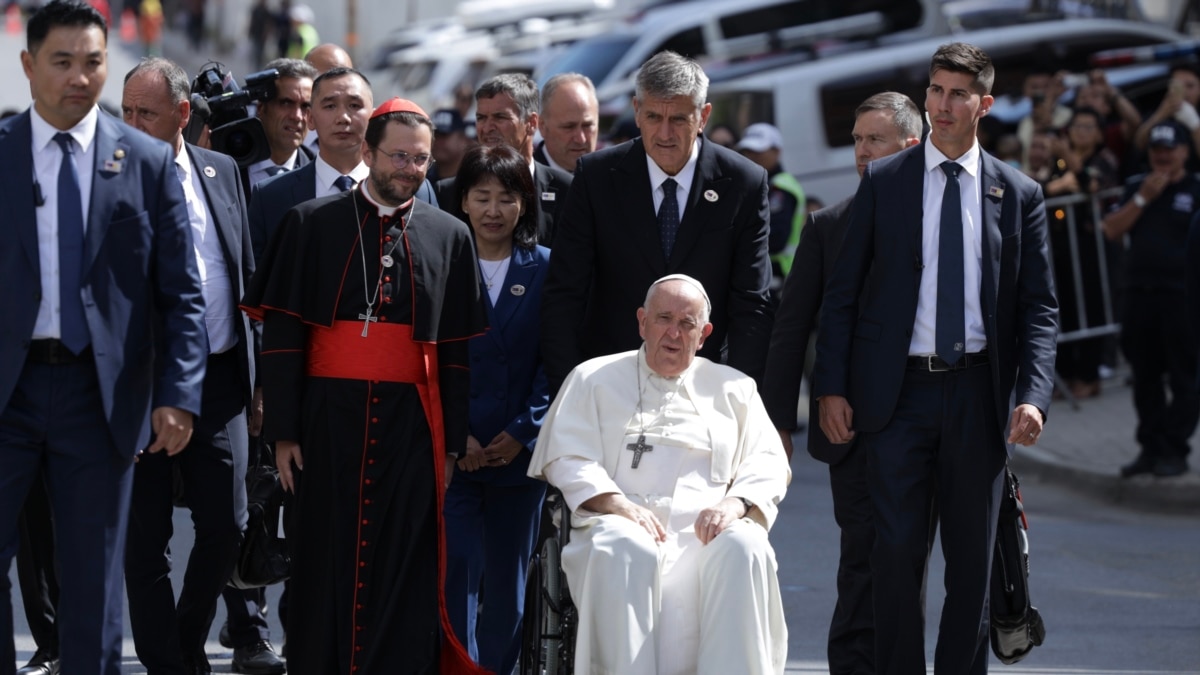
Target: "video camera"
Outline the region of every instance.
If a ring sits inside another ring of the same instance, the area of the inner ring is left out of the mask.
[[[250,104],[266,102],[276,95],[275,81],[280,77],[276,69],[260,71],[246,77],[244,86],[239,87],[234,76],[219,63],[209,63],[199,72],[191,86],[192,117],[184,135],[188,142],[195,143],[200,136],[203,126],[207,125],[210,131],[210,142],[213,150],[233,157],[241,168],[270,157],[270,147],[260,120],[248,113]]]

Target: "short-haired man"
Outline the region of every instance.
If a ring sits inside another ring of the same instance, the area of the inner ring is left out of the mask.
[[[290,534],[293,553],[287,626],[289,670],[296,674],[437,672],[477,673],[454,636],[441,603],[444,572],[438,560],[444,536],[439,507],[454,463],[467,441],[469,383],[467,342],[485,327],[472,236],[466,224],[415,198],[429,164],[433,124],[413,102],[394,98],[377,107],[367,124],[362,153],[370,175],[353,190],[302,203],[287,212],[243,301],[247,312],[263,321],[264,440],[274,443],[283,488],[296,493],[292,512],[303,527]]]
[[[929,549],[931,511],[935,503],[946,566],[944,602],[933,668],[938,674],[976,675],[988,672],[989,582],[1008,445],[1036,443],[1053,388],[1058,308],[1051,274],[1046,217],[1041,188],[1023,173],[981,150],[977,138],[979,120],[989,113],[994,70],[990,57],[976,46],[956,42],[941,46],[932,57],[925,106],[933,128],[925,142],[867,165],[852,206],[846,234],[823,297],[813,381],[822,430],[835,445],[858,439],[854,452],[862,452],[876,531],[871,556],[877,673],[925,672],[923,589]]]
[[[701,135],[712,108],[706,101],[708,78],[696,62],[671,52],[659,52],[643,65],[637,76],[636,119],[642,137],[581,157],[560,221],[543,298],[542,344],[545,369],[552,391],[556,391],[574,366],[592,357],[636,348],[641,341],[634,327],[620,320],[639,307],[646,287],[666,273],[684,273],[701,281],[712,300],[713,333],[700,354],[718,362],[726,346],[728,364],[757,379],[762,376],[770,334],[772,311],[769,298],[770,263],[767,251],[769,213],[766,171],[735,152],[711,143]]]
[[[313,66],[316,71],[314,79],[314,88],[316,79],[321,75],[335,68],[353,68],[354,66],[348,53],[341,46],[331,43],[324,43],[313,48],[304,56],[304,60]],[[318,138],[314,124],[310,123],[310,127],[303,143],[304,147],[314,156],[318,153]]]
[[[237,305],[254,270],[244,199],[235,161],[228,156],[183,143],[182,132],[190,120],[189,81],[182,68],[164,58],[146,58],[126,75],[121,109],[126,123],[170,144],[175,152],[175,164],[188,206],[194,252],[202,279],[209,353],[202,389],[202,408],[186,451],[174,457],[158,454],[142,458],[135,468],[125,571],[131,628],[138,659],[152,672],[211,672],[204,649],[217,600],[233,569],[247,519],[245,480],[248,452],[248,419],[255,375],[254,338],[247,318]],[[169,576],[173,505],[172,473],[182,477],[185,497],[197,531],[177,604]]]
[[[768,198],[771,213],[770,220],[769,250],[772,266],[772,295],[776,302],[792,264],[805,219],[805,194],[799,182],[782,167],[783,136],[778,128],[768,123],[758,123],[748,126],[734,149],[767,170],[770,187]]]
[[[18,515],[34,481],[44,475],[54,523],[60,590],[57,615],[62,673],[112,675],[120,672],[123,570],[135,455],[178,454],[189,442],[200,403],[208,349],[203,298],[186,204],[170,147],[102,112],[96,104],[107,77],[107,24],[98,11],[78,0],[55,0],[42,6],[27,22],[27,45],[19,56],[34,101],[28,110],[0,122],[0,201],[7,210],[0,238],[0,309],[5,326],[0,333],[0,569],[9,570],[17,540]],[[0,586],[0,668],[12,674],[15,661],[10,589],[6,582]]]
[[[428,180],[436,184],[443,179],[455,177],[464,156],[468,149],[473,146],[473,128],[469,126],[460,113],[455,108],[445,108],[435,111],[432,118],[435,126],[435,133],[432,153],[435,162],[428,172]],[[472,132],[472,136],[468,137],[468,131]]]
[[[1125,313],[1122,321],[1121,344],[1132,371],[1134,404],[1138,419],[1136,438],[1141,450],[1134,460],[1120,469],[1123,477],[1149,473],[1162,477],[1179,476],[1187,471],[1190,440],[1200,418],[1200,395],[1196,388],[1197,360],[1196,338],[1187,322],[1179,319],[1186,306],[1188,230],[1196,213],[1200,213],[1200,180],[1186,168],[1190,153],[1190,131],[1170,118],[1152,128],[1147,136],[1150,171],[1127,181],[1123,204],[1103,220],[1104,234],[1111,240],[1119,241],[1128,236],[1129,244],[1125,262]]]
[[[307,133],[313,81],[318,73],[312,65],[302,59],[280,58],[267,63],[263,69],[277,69],[279,76],[275,83],[276,94],[267,101],[260,102],[257,107],[257,115],[263,126],[270,152],[268,158],[242,168],[244,193],[252,195],[252,188],[262,181],[282,173],[300,168],[312,160],[312,153],[302,145]]]
[[[536,160],[553,168],[570,173],[574,172],[577,160],[584,155],[595,151],[598,137],[599,107],[594,85],[588,76],[577,73],[561,73],[550,78],[542,87],[539,128],[543,141],[535,148],[534,156]]]
[[[572,372],[545,418],[528,472],[559,488],[572,512],[570,540],[562,552],[562,565],[579,611],[574,672],[652,675],[659,673],[784,673],[788,640],[773,551],[767,536],[791,476],[786,457],[751,379],[738,371],[697,356],[697,350],[712,333],[708,295],[697,280],[677,273],[655,281],[636,313],[638,330],[644,341],[640,349],[589,360]]]
[[[863,453],[855,450],[855,443],[832,445],[819,429],[816,400],[810,400],[807,450],[814,458],[828,464],[835,518],[842,533],[837,579],[838,596],[828,636],[828,661],[831,675],[874,673],[874,623],[872,611],[870,553],[874,538],[870,496],[867,490]],[[793,267],[788,275],[775,318],[762,394],[767,409],[778,431],[790,460],[801,382],[811,338],[816,328],[826,282],[831,274],[847,228],[853,196],[810,214],[800,237]],[[857,169],[861,177],[870,162],[894,154],[921,141],[922,123],[920,110],[906,95],[886,91],[868,98],[856,109],[853,136]]]
[[[571,183],[571,175],[536,161],[533,156],[534,146],[534,134],[539,122],[537,84],[528,76],[510,73],[493,76],[476,89],[476,128],[477,140],[484,145],[492,146],[506,144],[517,149],[529,164],[535,184],[539,244],[551,246],[562,202]],[[445,177],[437,184],[437,199],[442,208],[465,222],[467,218],[462,209],[462,199],[453,177]]]

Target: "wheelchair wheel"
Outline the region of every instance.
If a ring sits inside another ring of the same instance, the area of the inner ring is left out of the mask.
[[[556,538],[550,538],[544,542],[541,550],[531,562],[527,576],[524,617],[522,631],[522,649],[519,672],[523,675],[569,675],[573,670],[574,611],[565,588],[564,576],[560,568],[560,549]],[[571,618],[564,622],[564,614]]]

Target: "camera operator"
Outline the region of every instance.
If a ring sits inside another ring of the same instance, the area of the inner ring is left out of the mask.
[[[246,195],[252,194],[252,188],[260,182],[281,173],[299,168],[313,160],[313,154],[302,145],[308,129],[308,118],[313,81],[317,75],[316,68],[303,60],[283,58],[270,61],[264,68],[278,70],[279,76],[275,84],[276,95],[258,105],[258,118],[262,123],[270,149],[270,157],[241,169]]]

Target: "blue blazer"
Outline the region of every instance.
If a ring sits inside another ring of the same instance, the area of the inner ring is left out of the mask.
[[[838,394],[847,398],[854,412],[853,428],[865,432],[877,432],[889,422],[899,398],[917,307],[922,265],[923,182],[925,178],[924,143],[870,164],[861,181],[851,209],[849,225],[823,300],[814,371],[814,397]],[[1043,192],[1036,182],[984,152],[982,156],[981,189],[983,232],[981,251],[981,305],[993,379],[994,408],[1000,430],[1006,430],[1014,403],[1031,403],[1045,413],[1051,398],[1057,335],[1057,305],[1049,260]]]
[[[201,185],[210,218],[216,229],[229,273],[232,290],[231,305],[237,314],[236,329],[239,344],[235,347],[238,354],[239,370],[246,407],[250,406],[256,374],[255,346],[256,340],[248,316],[237,308],[255,267],[248,223],[245,197],[236,162],[227,155],[188,144],[186,148]]]
[[[277,175],[259,183],[251,189],[249,208],[249,224],[255,262],[260,261],[273,233],[287,212],[295,206],[316,198],[316,161],[313,160],[298,169]],[[427,179],[415,196],[437,208],[438,203],[430,183]]]
[[[549,403],[548,386],[542,366],[539,335],[541,297],[549,263],[549,249],[538,245],[534,250],[515,247],[496,306],[492,306],[486,287],[481,287],[481,294],[485,297],[490,329],[469,341],[470,370],[470,400],[469,409],[470,433],[485,447],[500,431],[506,431],[527,448],[533,448]],[[518,484],[532,481],[525,475],[532,452],[523,452],[511,463],[501,467],[485,467],[473,472],[456,472],[462,479],[487,481],[498,484]]]
[[[204,308],[187,210],[171,147],[100,112],[97,122],[94,171],[85,241],[81,291],[106,418],[113,443],[123,456],[130,457],[150,443],[150,409],[168,405],[198,414],[208,349],[203,317]],[[0,122],[0,201],[9,212],[0,229],[0,360],[0,409],[7,406],[25,362],[42,294],[33,185],[33,164],[30,115],[28,111]]]

